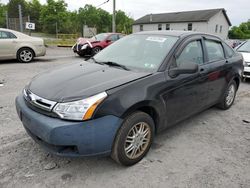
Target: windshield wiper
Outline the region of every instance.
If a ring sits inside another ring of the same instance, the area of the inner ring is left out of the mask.
[[[109,61],[105,62],[102,62],[102,63],[110,66],[114,66],[119,67],[125,70],[129,71],[131,69],[128,68],[124,65],[119,64],[115,62]]]
[[[250,51],[244,50],[236,50],[239,52],[244,52],[249,53]]]
[[[124,65],[119,64],[115,62],[108,61],[106,62],[102,62],[98,61],[93,57],[89,58],[95,62],[95,63],[103,65],[106,65],[119,67],[125,70],[129,71],[131,69],[128,68]]]
[[[105,64],[102,62],[97,61],[94,57],[89,58],[95,62],[95,63],[103,65]]]

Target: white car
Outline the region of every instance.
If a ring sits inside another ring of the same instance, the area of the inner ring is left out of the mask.
[[[46,54],[46,50],[43,39],[32,37],[19,32],[7,29],[0,28],[0,60],[15,59],[19,60],[19,61],[24,63],[28,63],[32,61],[34,57],[43,56]]]
[[[244,60],[244,67],[243,78],[250,78],[250,40],[249,40],[247,41],[246,41],[240,45],[240,46],[236,48],[236,51],[240,52],[243,56]]]

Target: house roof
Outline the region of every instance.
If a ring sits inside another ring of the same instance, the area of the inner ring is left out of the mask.
[[[169,13],[153,14],[149,14],[144,16],[140,18],[134,22],[134,25],[142,24],[159,23],[170,23],[189,22],[205,22],[209,21],[211,17],[212,17],[221,11],[222,11],[230,27],[231,25],[231,23],[226,13],[226,10],[222,8],[218,9],[214,9],[202,10],[191,11],[177,12]]]

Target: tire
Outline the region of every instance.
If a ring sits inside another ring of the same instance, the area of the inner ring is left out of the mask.
[[[76,53],[81,57],[85,57],[85,54],[80,53]]]
[[[228,109],[233,105],[237,91],[237,85],[235,81],[233,79],[228,85],[225,91],[221,100],[217,105],[217,107],[223,110],[227,110]]]
[[[113,160],[117,161],[116,162],[125,166],[130,166],[135,164],[138,162],[146,155],[150,148],[153,141],[155,131],[155,127],[153,119],[147,114],[143,112],[138,111],[125,118],[125,119],[123,123],[116,136],[116,138],[113,145],[112,152],[111,156]]]
[[[31,62],[34,58],[34,53],[32,49],[28,48],[22,48],[18,50],[17,54],[17,58],[19,62],[23,63],[27,63]]]
[[[102,50],[102,48],[97,46],[98,47],[94,47],[92,50],[92,56],[96,55],[98,53]]]

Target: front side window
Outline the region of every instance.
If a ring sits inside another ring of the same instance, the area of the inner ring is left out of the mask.
[[[223,60],[224,58],[224,53],[223,48],[220,42],[215,41],[211,40],[205,40],[205,45],[207,49],[209,63],[210,62]]]
[[[105,40],[108,35],[109,34],[103,33],[97,35],[93,37],[92,38],[92,39],[97,41],[101,41]]]
[[[178,39],[178,37],[162,35],[145,35],[135,34],[124,37],[106,48],[93,57],[99,62],[114,62],[118,64],[123,65],[127,67],[132,70],[144,71],[149,72],[155,72],[163,62],[165,58],[174,45]]]
[[[203,64],[204,61],[202,48],[201,41],[199,40],[195,41],[193,41],[188,44],[183,50],[179,57],[176,58],[176,64],[178,67],[182,64],[187,63],[193,62],[191,63],[201,64],[199,65]]]
[[[113,42],[117,41],[119,39],[118,36],[119,35],[114,34],[116,35],[112,35],[107,39]]]
[[[192,23],[188,23],[188,31],[192,31]]]

